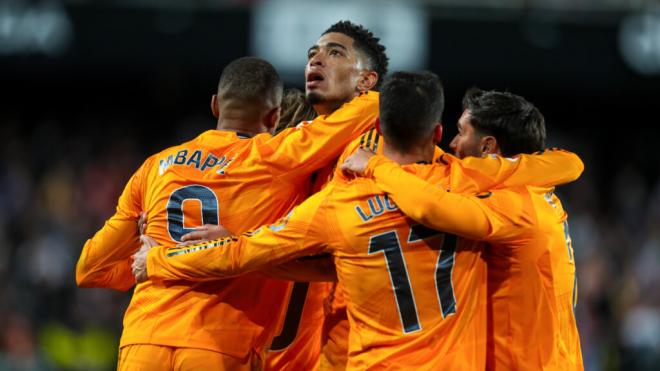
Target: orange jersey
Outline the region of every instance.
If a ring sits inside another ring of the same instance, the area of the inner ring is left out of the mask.
[[[236,238],[224,239],[187,247],[151,250],[147,262],[149,277],[157,281],[181,278],[199,280],[237,275],[306,255],[328,252],[334,254],[339,280],[344,286],[350,326],[349,351],[349,368],[411,366],[423,369],[480,369],[486,365],[486,268],[480,244],[445,235],[416,224],[398,210],[397,206],[380,191],[371,179],[360,178],[350,181],[337,172],[334,180],[324,190],[310,198],[294,210],[286,220]],[[408,170],[435,183],[452,183],[444,172],[435,171],[440,167],[450,174],[458,172],[447,168],[462,167],[459,161],[447,167],[442,161],[446,154],[442,154],[440,162],[434,165],[410,165]],[[469,183],[492,180],[498,185],[508,179],[497,179],[502,174],[512,177],[536,160],[531,158],[523,161],[500,161],[501,168]],[[475,171],[475,164],[463,168],[464,172]],[[379,143],[376,133],[371,132],[372,143]],[[352,152],[360,143],[354,143],[347,150]]]
[[[551,188],[523,186],[511,187],[474,196],[464,196],[447,192],[404,171],[396,164],[375,156],[368,164],[379,187],[389,193],[403,211],[429,227],[488,242],[488,246],[484,255],[488,265],[488,370],[583,370],[579,337],[573,311],[577,292],[573,248],[569,234],[566,213]],[[565,168],[573,170],[572,178],[579,176],[583,168],[580,160]],[[563,156],[568,153],[561,151],[550,151],[542,154],[548,156]],[[542,176],[546,174],[540,172],[529,176]],[[464,223],[467,215],[471,223]]]
[[[191,141],[165,150],[147,159],[131,179],[120,198],[116,213],[96,235],[86,243],[77,266],[77,281],[81,286],[108,287],[125,290],[134,284],[130,269],[131,255],[140,247],[136,222],[140,211],[146,211],[148,223],[146,233],[162,244],[172,244],[180,240],[182,235],[204,224],[222,224],[233,233],[242,233],[263,224],[275,221],[307,196],[309,174],[335,160],[348,142],[373,125],[378,113],[378,93],[369,92],[351,101],[330,115],[317,117],[311,124],[285,130],[277,135],[261,134],[249,139],[241,139],[234,132],[208,131]],[[197,283],[173,281],[162,284],[147,282],[137,286],[124,319],[124,329],[120,346],[132,344],[151,344],[212,350],[243,358],[252,351],[262,352],[276,331],[290,283],[256,276],[245,276],[236,279]]]
[[[318,368],[321,345],[321,333],[324,317],[323,304],[326,292],[325,287],[330,283],[320,282],[296,282],[291,293],[287,306],[285,318],[282,325],[282,331],[274,338],[266,358],[266,370],[281,371],[311,370]]]
[[[332,370],[341,371],[346,369],[348,358],[348,342],[350,327],[348,320],[347,307],[343,292],[343,285],[340,283],[329,283],[327,289],[328,289],[324,304],[325,314],[324,320],[322,324],[322,331],[321,352],[319,366],[319,371],[330,371]]]
[[[175,273],[182,273],[190,279],[203,279],[211,274],[231,276],[306,255],[327,252],[334,254],[339,279],[343,286],[350,326],[348,368],[411,366],[430,369],[463,367],[468,370],[484,367],[485,355],[485,310],[477,304],[485,301],[486,267],[479,250],[461,249],[450,243],[456,241],[437,232],[416,226],[379,192],[371,180],[361,178],[348,182],[338,179],[296,208],[286,221],[257,230],[236,240],[226,239],[190,247],[154,250],[148,257],[148,273],[153,279],[173,278]],[[192,261],[205,262],[203,267],[189,267]],[[450,331],[459,326],[463,331]]]

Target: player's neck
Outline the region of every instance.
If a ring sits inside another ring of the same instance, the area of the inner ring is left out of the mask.
[[[257,126],[252,123],[250,124],[243,122],[245,121],[225,120],[219,120],[216,127],[216,130],[224,131],[228,131],[245,134],[252,136],[268,131],[261,126]]]
[[[332,113],[340,107],[344,103],[340,102],[336,102],[334,101],[332,102],[324,102],[313,105],[313,107],[316,112],[319,116],[322,115],[328,115]]]
[[[429,163],[433,161],[434,148],[417,147],[410,151],[406,152],[402,152],[391,146],[388,146],[385,141],[383,144],[383,155],[388,158],[402,165],[414,163]]]

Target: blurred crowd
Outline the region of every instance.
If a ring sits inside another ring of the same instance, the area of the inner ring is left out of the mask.
[[[109,370],[115,367],[123,314],[131,294],[101,289],[80,289],[75,286],[75,265],[84,242],[112,215],[119,195],[126,181],[144,159],[158,148],[191,138],[193,133],[159,133],[164,138],[153,142],[126,117],[119,118],[121,125],[113,125],[111,117],[106,123],[68,128],[64,119],[42,120],[26,128],[23,118],[3,116],[0,137],[5,138],[0,161],[0,370]],[[660,363],[660,275],[660,186],[657,161],[642,166],[633,162],[612,166],[593,151],[588,141],[574,140],[569,148],[583,157],[587,169],[579,182],[559,188],[558,192],[569,214],[570,231],[576,254],[579,294],[576,311],[586,370],[652,370]],[[212,119],[199,124],[200,129],[212,127]]]

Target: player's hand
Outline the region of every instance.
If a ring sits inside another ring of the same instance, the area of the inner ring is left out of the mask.
[[[146,213],[142,211],[139,215],[139,219],[138,222],[137,222],[140,235],[144,235],[144,234],[146,227],[147,218]]]
[[[210,240],[228,237],[232,235],[227,229],[220,225],[215,225],[207,224],[203,226],[198,228],[197,228],[192,232],[183,235],[181,239],[181,243],[176,246],[185,246],[198,243],[203,242]]]
[[[355,153],[348,157],[340,167],[343,172],[349,175],[364,175],[368,161],[375,155],[373,152],[369,151],[359,148]]]
[[[154,247],[159,244],[152,238],[146,235],[141,235],[140,238],[142,245],[140,249],[133,255],[132,272],[135,277],[137,283],[143,282],[147,280],[148,278],[146,265],[148,252]]]

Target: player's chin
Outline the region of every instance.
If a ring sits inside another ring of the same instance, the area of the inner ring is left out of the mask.
[[[314,90],[310,91],[309,88],[306,93],[306,98],[309,104],[313,105],[321,103],[325,101],[325,96],[319,92]]]

